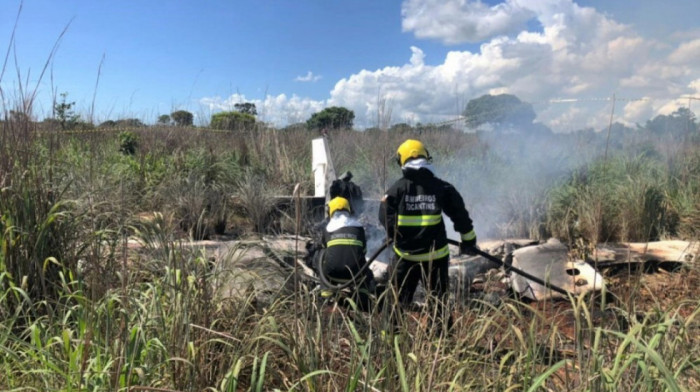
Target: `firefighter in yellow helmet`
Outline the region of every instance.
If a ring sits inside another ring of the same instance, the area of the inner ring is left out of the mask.
[[[354,215],[348,200],[342,197],[335,197],[328,202],[327,209],[329,220],[323,231],[323,256],[319,259],[320,265],[316,266],[316,270],[319,274],[323,274],[321,296],[333,296],[333,287],[327,287],[324,280],[333,285],[343,284],[352,281],[349,287],[352,293],[351,297],[361,310],[369,310],[370,304],[370,293],[374,290],[375,284],[371,270],[365,266],[366,241],[364,228]]]
[[[447,236],[442,216],[443,212],[452,220],[456,232],[460,233],[461,239],[460,252],[470,254],[476,244],[476,236],[472,222],[463,200],[457,190],[449,183],[435,176],[429,152],[420,141],[408,139],[398,147],[396,159],[404,175],[389,188],[382,200],[379,212],[379,219],[385,228],[389,239],[393,241],[394,259],[392,266],[392,283],[397,291],[402,306],[410,305],[419,281],[435,301],[437,318],[433,323],[437,333],[442,333],[451,327],[452,319],[447,307],[449,254]],[[394,316],[392,321],[397,322]]]

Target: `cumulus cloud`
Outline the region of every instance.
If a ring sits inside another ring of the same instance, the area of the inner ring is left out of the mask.
[[[673,51],[669,57],[669,61],[676,64],[684,64],[697,63],[700,59],[700,39],[696,39],[691,41],[681,44],[677,49]]]
[[[695,94],[700,94],[700,79],[696,79],[689,83],[689,87],[693,92]]]
[[[477,51],[450,51],[438,65],[426,65],[425,55],[419,47],[413,47],[407,64],[371,70],[362,70],[337,82],[331,93],[330,104],[348,107],[355,111],[357,125],[374,126],[377,118],[378,105],[377,92],[392,105],[392,122],[433,122],[455,118],[469,99],[494,91],[511,93],[534,105],[540,121],[558,130],[573,130],[585,127],[603,128],[609,120],[612,94],[626,100],[645,97],[644,103],[618,104],[615,120],[630,123],[640,120],[640,116],[656,114],[674,98],[692,91],[690,84],[692,77],[700,74],[700,62],[690,60],[697,59],[700,42],[697,37],[678,42],[651,41],[636,33],[633,27],[618,22],[590,7],[582,7],[570,0],[506,1],[495,6],[469,1],[405,0],[402,12],[404,29],[413,32],[418,36],[439,39],[446,43],[486,39]],[[541,27],[539,31],[526,31],[523,23],[529,18],[535,18]],[[515,35],[499,22],[506,20],[522,30]],[[572,97],[576,103],[554,103],[552,98]],[[482,27],[477,20],[490,21]]]
[[[315,82],[321,79],[323,77],[319,75],[315,75],[310,71],[309,70],[305,76],[298,76],[293,80],[300,82]]]
[[[627,103],[624,107],[624,117],[628,122],[633,123],[643,123],[650,119],[654,116],[654,112],[653,101],[650,99],[641,99],[639,100],[631,101]]]
[[[402,7],[403,28],[421,38],[436,39],[448,44],[470,41],[482,42],[476,50],[450,50],[444,57],[426,62],[426,55],[418,45],[410,47],[404,64],[371,70],[363,69],[336,82],[328,100],[321,101],[295,96],[277,95],[254,101],[268,122],[278,125],[304,121],[312,114],[328,106],[343,106],[355,111],[357,127],[379,126],[378,121],[386,122],[387,113],[391,113],[390,123],[428,123],[454,119],[459,116],[469,100],[490,93],[510,93],[533,105],[540,121],[557,131],[572,131],[583,128],[604,129],[609,123],[613,93],[618,99],[613,120],[631,124],[644,121],[660,113],[666,113],[684,102],[677,97],[690,94],[700,94],[700,39],[697,34],[678,34],[653,40],[645,38],[631,26],[620,23],[592,8],[579,6],[572,0],[507,0],[493,7],[477,1],[457,0],[405,0]],[[227,98],[206,98],[202,101],[212,110],[228,110],[245,97],[234,95]],[[296,80],[310,81],[318,77],[310,71]]]
[[[294,95],[290,97],[284,94],[275,95],[268,95],[263,99],[247,99],[243,94],[234,94],[226,98],[218,97],[207,97],[200,99],[200,103],[209,110],[210,114],[221,111],[233,111],[235,103],[249,102],[255,104],[258,114],[257,116],[258,120],[266,122],[278,127],[306,121],[312,114],[322,110],[327,106],[325,101],[321,101],[304,98]]]
[[[521,6],[517,0],[509,0],[503,3],[492,6],[487,5],[479,1],[457,0],[408,0],[402,4],[402,27],[404,31],[412,32],[419,38],[437,39],[447,44],[454,44],[468,42],[479,42],[500,35],[505,35],[520,31],[534,15],[531,11]]]

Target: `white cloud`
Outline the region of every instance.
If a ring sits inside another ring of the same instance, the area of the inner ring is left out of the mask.
[[[454,44],[466,42],[479,42],[495,36],[518,32],[534,14],[529,10],[521,6],[517,0],[508,0],[504,3],[489,6],[479,1],[455,0],[406,0],[402,6],[402,27],[404,31],[412,31],[419,38],[427,38],[440,40],[447,44]]]
[[[682,44],[675,50],[671,54],[669,57],[669,62],[677,64],[685,64],[698,63],[700,60],[700,38]]]
[[[306,121],[312,114],[322,110],[326,106],[326,102],[303,98],[293,95],[289,97],[284,94],[276,95],[278,96],[267,95],[264,100],[258,99],[247,99],[243,94],[234,94],[226,98],[216,97],[207,97],[200,99],[200,103],[208,109],[210,114],[221,111],[229,111],[234,110],[235,103],[250,102],[255,104],[258,114],[257,119],[279,127],[287,125]]]
[[[630,26],[619,23],[589,7],[582,7],[570,0],[508,1],[492,7],[469,1],[405,0],[403,8],[404,28],[421,37],[438,38],[447,43],[496,36],[481,44],[478,52],[450,51],[438,65],[426,65],[424,53],[417,47],[411,47],[410,60],[403,65],[386,67],[375,70],[362,70],[337,82],[331,93],[330,104],[345,106],[355,111],[357,125],[374,126],[377,120],[378,92],[392,104],[392,122],[411,121],[429,122],[455,118],[469,100],[492,91],[507,92],[533,104],[539,115],[538,120],[559,130],[573,130],[583,127],[604,128],[609,120],[611,95],[627,99],[647,97],[646,103],[618,104],[614,120],[632,123],[640,120],[640,116],[657,114],[670,100],[693,91],[689,82],[700,73],[700,61],[689,61],[697,58],[700,41],[697,37],[679,42],[647,41]],[[506,29],[495,22],[488,27],[479,28],[476,19],[500,21],[508,15],[522,29],[526,14],[537,19],[542,31],[522,31],[514,36],[499,35]],[[578,100],[573,104],[554,104],[548,102],[554,97],[569,97]]]
[[[277,125],[305,121],[313,113],[333,105],[343,106],[355,111],[357,127],[376,127],[382,100],[386,105],[384,114],[391,112],[391,122],[426,123],[454,119],[461,113],[468,100],[490,93],[511,93],[534,105],[539,120],[557,131],[571,131],[587,127],[602,130],[609,123],[613,93],[623,101],[617,103],[614,120],[629,123],[641,122],[678,106],[677,97],[689,94],[700,94],[700,37],[700,31],[648,40],[634,30],[634,26],[622,24],[590,7],[581,7],[572,0],[508,0],[495,6],[467,0],[405,0],[402,7],[403,27],[418,36],[454,43],[475,40],[482,42],[477,50],[452,50],[436,63],[426,63],[426,54],[417,46],[412,46],[404,64],[371,70],[363,69],[336,82],[328,100],[319,101],[295,96],[268,96],[262,101],[253,101],[269,122]],[[225,99],[206,97],[202,102],[213,110],[227,110],[245,97],[235,95]],[[540,27],[535,31],[525,30],[528,19],[536,20]],[[312,80],[318,76],[310,72],[296,79]],[[566,102],[551,102],[556,98],[568,98]],[[644,101],[629,101],[643,96]]]
[[[665,102],[662,106],[655,110],[655,114],[669,115],[676,111],[682,107],[688,107],[687,104],[688,103],[687,99],[680,98]]]
[[[691,83],[690,82],[688,87],[692,89],[694,95],[695,94],[700,94],[700,79],[695,79]]]
[[[681,108],[686,108],[690,107],[696,114],[698,111],[696,103],[700,95],[700,79],[691,80],[687,85],[688,89],[686,90],[675,99],[670,100],[663,102],[663,105],[655,109],[655,114],[669,115]]]
[[[300,82],[315,82],[321,79],[323,77],[319,75],[315,75],[310,71],[309,70],[305,76],[298,76],[293,80]]]
[[[628,123],[643,123],[655,116],[654,113],[653,101],[649,99],[644,99],[628,102],[624,107],[624,117]]]

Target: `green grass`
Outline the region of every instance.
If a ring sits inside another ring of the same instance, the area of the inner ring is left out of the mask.
[[[209,289],[217,277],[201,256],[172,244],[152,250],[141,260],[132,260],[140,268],[121,271],[120,282],[96,299],[89,299],[89,279],[61,274],[61,285],[51,314],[44,314],[45,302],[31,300],[20,288],[7,286],[3,299],[17,292],[24,300],[14,314],[5,315],[0,333],[2,389],[31,388],[42,390],[138,390],[142,387],[184,391],[211,390],[509,390],[537,390],[541,387],[558,390],[693,390],[698,376],[698,299],[686,299],[665,307],[647,309],[641,318],[633,317],[646,305],[641,298],[623,308],[607,307],[604,316],[594,314],[603,306],[598,298],[571,298],[571,302],[530,305],[510,300],[498,306],[456,307],[456,323],[453,335],[437,340],[426,334],[418,321],[430,316],[430,311],[409,314],[402,324],[403,338],[388,343],[379,338],[378,330],[383,327],[381,314],[364,316],[321,309],[309,294],[283,294],[263,307],[255,304],[255,292],[225,301],[212,301]],[[698,268],[688,272],[686,277],[700,283]],[[628,325],[619,324],[616,317],[623,318]]]
[[[551,235],[572,240],[579,235],[594,243],[613,241],[652,241],[664,238],[696,239],[697,229],[690,226],[699,219],[697,207],[700,203],[697,183],[700,178],[699,166],[678,168],[665,166],[660,160],[641,155],[628,157],[620,156],[604,161],[597,161],[577,171],[563,184],[552,189],[549,198],[549,208],[546,220]],[[696,151],[689,161],[698,160],[698,155]],[[680,181],[684,176],[690,181]]]
[[[613,282],[614,299],[585,297],[530,305],[509,299],[496,306],[485,303],[455,304],[455,333],[437,340],[421,328],[431,310],[408,313],[401,323],[404,338],[388,342],[379,338],[385,317],[377,310],[370,315],[327,311],[307,291],[294,292],[285,286],[269,302],[261,303],[259,292],[246,291],[233,298],[218,298],[216,288],[225,271],[210,268],[206,254],[179,246],[178,239],[270,233],[283,230],[270,195],[290,193],[297,183],[305,194],[311,191],[310,132],[262,130],[246,133],[227,133],[165,127],[131,131],[138,141],[134,154],[121,153],[118,133],[37,133],[31,123],[3,122],[0,149],[0,390],[238,391],[242,390],[347,391],[594,390],[697,390],[700,351],[697,338],[700,273],[696,265],[680,274],[664,274],[667,290],[652,289],[641,275]],[[580,239],[590,244],[608,240],[644,241],[660,238],[698,240],[700,169],[697,138],[677,144],[643,131],[632,141],[618,139],[604,161],[597,153],[603,140],[580,142],[580,135],[557,135],[546,141],[525,140],[505,146],[484,135],[432,130],[420,134],[341,131],[331,135],[330,144],[338,173],[350,169],[368,198],[378,198],[399,173],[393,159],[396,146],[407,137],[419,137],[429,146],[440,174],[458,186],[478,222],[489,222],[491,227],[476,230],[497,237],[558,237],[573,243]],[[137,252],[127,249],[127,238],[138,239],[143,248]]]

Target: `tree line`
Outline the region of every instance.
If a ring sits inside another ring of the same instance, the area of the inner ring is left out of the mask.
[[[509,94],[492,95],[487,94],[469,101],[458,120],[471,130],[490,130],[496,132],[534,134],[553,133],[548,127],[535,121],[537,116],[531,104],[520,100],[517,96]],[[354,112],[344,107],[332,106],[315,113],[305,122],[288,125],[281,129],[308,129],[324,132],[340,129],[352,129],[355,117]],[[258,112],[255,104],[250,102],[235,103],[233,110],[218,112],[211,115],[209,128],[235,131],[250,130],[258,124],[256,117]],[[698,130],[695,114],[687,108],[680,108],[669,115],[659,115],[643,124],[637,124],[636,129],[647,129],[655,133],[692,133]],[[75,110],[75,103],[67,100],[68,93],[60,93],[61,100],[54,103],[52,116],[43,120],[42,124],[52,129],[71,130],[83,130],[96,128],[90,121],[83,120]],[[185,110],[177,110],[167,114],[160,114],[155,125],[166,126],[192,127],[194,122],[194,114]],[[414,129],[451,130],[454,126],[449,122],[434,124],[415,124],[399,123],[391,125],[388,130],[406,131]],[[148,126],[135,117],[115,120],[107,120],[99,124],[97,128],[139,128]],[[31,119],[24,112],[11,110],[6,115],[6,121],[30,123]],[[635,129],[616,122],[610,129],[615,132],[627,132]],[[379,128],[369,128],[370,132]]]

